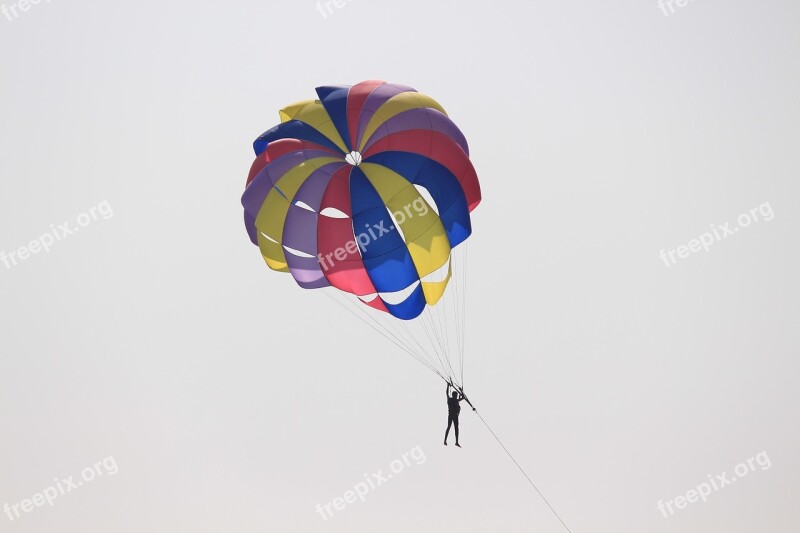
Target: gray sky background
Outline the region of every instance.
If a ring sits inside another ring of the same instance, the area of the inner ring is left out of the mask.
[[[0,262],[0,504],[16,504],[110,456],[119,468],[15,519],[0,513],[0,532],[166,532],[561,531],[560,526],[474,414],[462,411],[462,450],[440,444],[446,418],[441,380],[319,294],[299,289],[289,277],[269,271],[245,234],[239,200],[252,157],[251,141],[278,122],[278,108],[314,96],[315,86],[380,79],[412,86],[438,100],[468,138],[485,199],[475,212],[470,248],[466,388],[479,409],[574,532],[791,533],[798,531],[798,353],[800,110],[800,5],[796,2],[695,0],[665,16],[655,1],[351,1],[323,18],[312,0],[273,2],[116,2],[51,0],[0,22],[0,250],[9,252],[106,201],[114,216],[98,220],[10,269]],[[315,510],[419,445],[426,457],[325,522]],[[667,518],[656,508],[764,450],[772,468],[760,469]],[[660,255],[767,202],[774,215],[667,267]]]

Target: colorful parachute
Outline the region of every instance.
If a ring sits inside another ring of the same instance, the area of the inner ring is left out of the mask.
[[[480,188],[464,136],[436,101],[406,86],[377,81],[366,81],[353,86],[333,86],[316,88],[318,99],[299,102],[280,110],[281,123],[254,141],[255,156],[242,199],[247,232],[271,269],[291,274],[299,286],[309,289],[332,287],[357,296],[363,304],[405,321],[417,318],[441,299],[453,273],[452,250],[471,235],[470,213],[481,200]]]

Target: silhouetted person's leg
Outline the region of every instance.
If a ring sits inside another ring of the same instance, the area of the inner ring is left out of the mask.
[[[447,445],[447,440],[451,426],[451,425],[453,421],[452,417],[448,417],[448,423],[446,431],[444,440],[444,444]]]
[[[460,447],[459,440],[459,424],[458,417],[457,415],[454,419],[454,425],[456,441],[456,446]]]

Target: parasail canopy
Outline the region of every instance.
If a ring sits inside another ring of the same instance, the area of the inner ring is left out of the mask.
[[[470,214],[482,198],[466,139],[438,102],[410,87],[378,81],[367,81],[351,86],[328,86],[316,88],[317,99],[303,100],[279,111],[281,123],[259,136],[254,143],[255,156],[242,199],[246,230],[271,270],[289,273],[300,287],[307,289],[333,288],[339,293],[328,295],[346,305],[356,303],[358,312],[376,323],[389,323],[380,327],[383,333],[447,380],[459,381],[450,356],[452,340],[463,359],[463,303],[458,298],[459,287],[465,283],[465,273],[454,250],[470,236],[472,229]],[[405,331],[424,323],[430,346],[423,348],[419,334]],[[448,334],[448,317],[457,335]],[[356,296],[342,300],[342,292]]]

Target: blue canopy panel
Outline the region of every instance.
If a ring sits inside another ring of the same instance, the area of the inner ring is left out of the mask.
[[[315,90],[321,102],[328,114],[330,116],[337,131],[346,145],[348,152],[353,150],[350,141],[350,136],[348,127],[347,108],[347,102],[350,87],[325,86],[327,87],[319,87]]]
[[[378,153],[366,159],[365,162],[380,164],[402,176],[412,183],[419,185],[427,189],[436,204],[440,218],[447,234],[452,249],[471,235],[471,219],[465,194],[456,176],[440,163],[421,155],[407,152],[388,151]]]
[[[364,174],[358,167],[354,167],[350,176],[350,189],[354,237],[360,248],[364,266],[377,292],[381,293],[402,291],[420,280],[414,263],[405,243],[394,225],[388,210],[380,196]],[[409,319],[418,316],[426,306],[420,283],[409,296],[399,304],[385,304],[391,314],[399,318]]]
[[[281,139],[295,139],[309,141],[329,148],[333,150],[337,153],[341,153],[341,149],[334,143],[321,133],[309,125],[299,120],[290,120],[272,128],[257,138],[253,145],[256,157],[265,151],[269,143]]]
[[[409,297],[399,304],[391,304],[383,300],[385,306],[390,314],[398,318],[405,320],[409,320],[418,317],[424,311],[426,304],[425,298],[421,283],[419,283]]]

